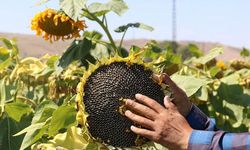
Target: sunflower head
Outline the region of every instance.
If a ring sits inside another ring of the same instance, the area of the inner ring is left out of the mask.
[[[226,63],[225,65],[224,61],[220,60],[216,62],[216,66],[223,70],[226,70],[227,68]]]
[[[136,125],[124,116],[123,113],[126,108],[124,106],[124,100],[129,99],[135,100],[135,93],[141,93],[155,100],[159,103],[163,105],[164,92],[160,84],[155,82],[152,78],[153,70],[132,56],[125,58],[120,58],[119,56],[101,60],[96,65],[92,65],[85,73],[81,81],[78,86],[77,103],[77,110],[78,108],[77,119],[79,124],[82,128],[84,137],[89,137],[92,141],[105,144],[103,145],[111,145],[115,147],[129,147],[138,146],[144,144],[149,140],[138,136],[129,129],[132,124]]]
[[[59,11],[52,9],[46,9],[46,10],[35,15],[31,22],[31,29],[36,31],[37,36],[38,35],[42,35],[45,40],[50,40],[50,42],[55,41],[62,39],[62,40],[75,38],[80,36],[79,32],[85,29],[86,25],[84,21],[75,21],[66,15],[63,11]]]

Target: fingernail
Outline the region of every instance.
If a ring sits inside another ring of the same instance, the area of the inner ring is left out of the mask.
[[[132,125],[130,128],[132,129],[130,130],[135,130],[135,126]]]
[[[169,99],[169,96],[166,95],[164,98],[164,101],[169,101],[170,97]]]
[[[131,105],[132,101],[133,100],[127,99],[125,103],[125,105]]]
[[[131,113],[131,111],[127,110],[125,112],[125,116],[129,116]]]
[[[140,99],[140,98],[142,95],[138,93],[138,94],[135,95],[136,99]]]

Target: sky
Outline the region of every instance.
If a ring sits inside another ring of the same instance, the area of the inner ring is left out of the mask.
[[[215,42],[241,48],[243,47],[250,48],[250,0],[192,0],[177,0],[177,40],[180,41],[185,40],[196,41]],[[140,29],[132,29],[128,31],[125,39],[133,39],[142,38],[160,40],[171,40],[172,34],[172,0],[123,0],[129,5],[129,10],[122,16],[118,16],[112,12],[107,16],[109,27],[112,31],[121,25],[129,23],[142,22],[155,28],[152,32]],[[52,0],[44,5],[36,6],[39,0],[27,0],[23,1],[15,0],[9,0],[1,3],[0,8],[0,32],[22,33],[27,34],[35,34],[35,32],[30,30],[30,21],[34,15],[48,7],[58,9],[58,0]],[[102,32],[102,30],[97,24],[87,20],[86,23],[88,27],[88,30],[97,30]],[[113,37],[116,39],[120,39],[122,35],[117,33],[112,32]],[[89,0],[89,2],[107,2],[107,0]]]

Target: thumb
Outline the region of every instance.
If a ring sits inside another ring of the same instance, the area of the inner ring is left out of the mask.
[[[168,85],[172,91],[173,90],[174,92],[178,92],[180,89],[176,84],[167,74],[163,73],[161,79],[162,77],[162,82]]]
[[[175,105],[172,101],[171,103],[171,100],[169,96],[165,96],[164,99],[164,104],[167,109],[175,109],[176,106]]]
[[[162,82],[162,75],[160,74],[153,74],[152,77],[155,82],[160,83]]]

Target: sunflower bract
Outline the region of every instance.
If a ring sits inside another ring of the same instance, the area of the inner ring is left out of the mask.
[[[146,69],[143,65],[135,64],[128,64],[125,62],[114,62],[108,65],[103,65],[96,69],[89,77],[86,82],[84,86],[84,95],[83,99],[86,110],[89,115],[87,119],[89,128],[88,127],[89,131],[94,138],[98,139],[107,144],[117,147],[130,147],[136,145],[136,140],[138,136],[131,131],[130,127],[133,123],[120,113],[119,109],[122,104],[121,99],[135,99],[135,94],[140,93],[154,99],[158,102],[163,105],[164,94],[162,89],[160,85],[154,82],[151,77],[153,72],[149,69]]]

